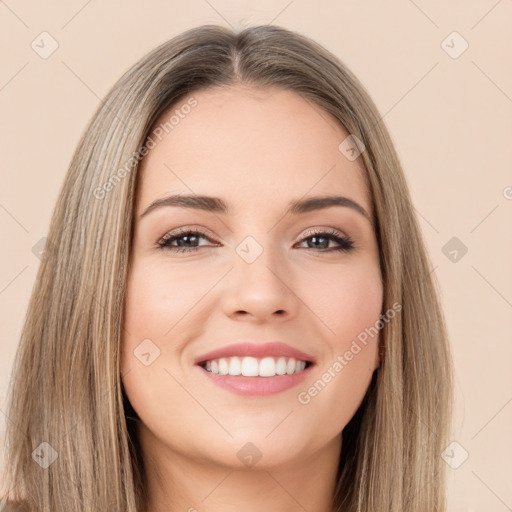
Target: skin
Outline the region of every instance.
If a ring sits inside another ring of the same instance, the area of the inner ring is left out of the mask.
[[[339,194],[358,202],[373,219],[362,159],[348,160],[337,147],[349,135],[333,118],[295,93],[278,88],[262,90],[240,85],[193,92],[198,105],[152,148],[141,164],[125,311],[125,332],[122,344],[122,378],[126,394],[141,420],[138,432],[147,473],[148,511],[290,511],[330,512],[343,429],[359,406],[379,361],[376,336],[306,405],[298,402],[298,393],[308,389],[350,346],[359,333],[380,319],[383,295],[377,243],[371,221],[352,208],[336,206],[299,215],[283,215],[290,200],[319,195]],[[308,379],[295,387],[271,396],[244,397],[218,387],[199,373],[193,362],[197,356],[247,338],[255,342],[280,340],[316,357],[317,363]],[[142,212],[155,200],[175,193],[217,196],[225,200],[232,211],[228,214],[171,206],[156,208],[140,219]],[[160,248],[157,242],[180,227],[202,229],[208,236],[188,244],[200,248],[194,252],[182,253]],[[352,239],[356,247],[349,252],[333,251],[340,244],[328,237],[315,246],[309,231],[330,228]],[[238,255],[236,247],[250,235],[264,248],[262,254],[250,264]],[[146,367],[133,352],[147,338],[161,351],[158,357]],[[236,453],[249,442],[256,446],[262,458],[251,467],[241,462]],[[157,122],[168,120],[168,113]]]

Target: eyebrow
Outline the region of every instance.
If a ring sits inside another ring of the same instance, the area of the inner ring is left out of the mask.
[[[216,197],[200,195],[188,195],[179,194],[167,196],[154,201],[148,206],[140,216],[142,218],[150,213],[150,212],[163,207],[181,207],[202,210],[214,213],[228,214],[230,210],[227,204],[223,199]],[[335,206],[351,208],[366,218],[372,223],[372,219],[365,209],[357,202],[347,197],[334,195],[327,195],[325,196],[315,196],[304,199],[294,200],[290,202],[285,214],[297,215],[319,210]]]

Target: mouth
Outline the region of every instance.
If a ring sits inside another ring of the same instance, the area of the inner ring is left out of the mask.
[[[304,380],[316,364],[316,360],[312,356],[281,342],[270,342],[265,344],[242,343],[234,344],[215,350],[196,359],[195,366],[208,381],[234,393],[242,395],[269,395],[279,393],[295,386]]]
[[[302,372],[313,364],[311,361],[300,360],[293,357],[269,357],[259,358],[248,356],[243,357],[233,356],[207,360],[198,364],[206,371],[214,374],[249,377],[272,377],[296,374]]]

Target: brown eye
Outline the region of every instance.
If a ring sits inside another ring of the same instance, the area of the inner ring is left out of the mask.
[[[158,243],[160,248],[179,252],[189,252],[197,250],[204,245],[200,245],[199,242],[202,239],[211,240],[202,232],[195,230],[182,230],[182,231],[165,235]],[[172,244],[177,241],[177,245]]]
[[[336,231],[316,231],[318,232],[309,233],[309,236],[303,239],[301,243],[305,241],[311,241],[305,249],[320,249],[320,252],[324,252],[341,251],[348,252],[355,247],[354,243],[349,237],[342,235]],[[331,241],[334,241],[339,247],[328,247]]]

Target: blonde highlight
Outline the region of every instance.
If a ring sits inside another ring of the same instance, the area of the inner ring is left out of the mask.
[[[136,437],[136,416],[123,390],[120,372],[120,352],[126,279],[129,266],[138,173],[139,155],[160,116],[179,101],[202,89],[240,84],[262,88],[282,87],[296,92],[327,113],[365,144],[361,154],[372,199],[384,289],[383,313],[397,301],[403,306],[399,314],[381,329],[381,361],[359,410],[344,430],[333,510],[337,512],[406,511],[426,512],[445,511],[444,464],[440,456],[447,443],[450,423],[452,371],[446,330],[438,290],[401,166],[391,139],[369,95],[354,75],[332,54],[306,37],[276,26],[253,26],[238,33],[218,26],[208,25],[186,31],[155,49],[136,64],[116,83],[94,114],[77,147],[53,213],[47,243],[30,301],[10,381],[7,430],[6,492],[13,501],[23,502],[29,511],[78,512],[93,510],[145,511],[144,467]],[[34,462],[32,452],[44,441],[59,454],[55,461],[44,470]],[[114,184],[103,197],[97,197],[105,183]]]

